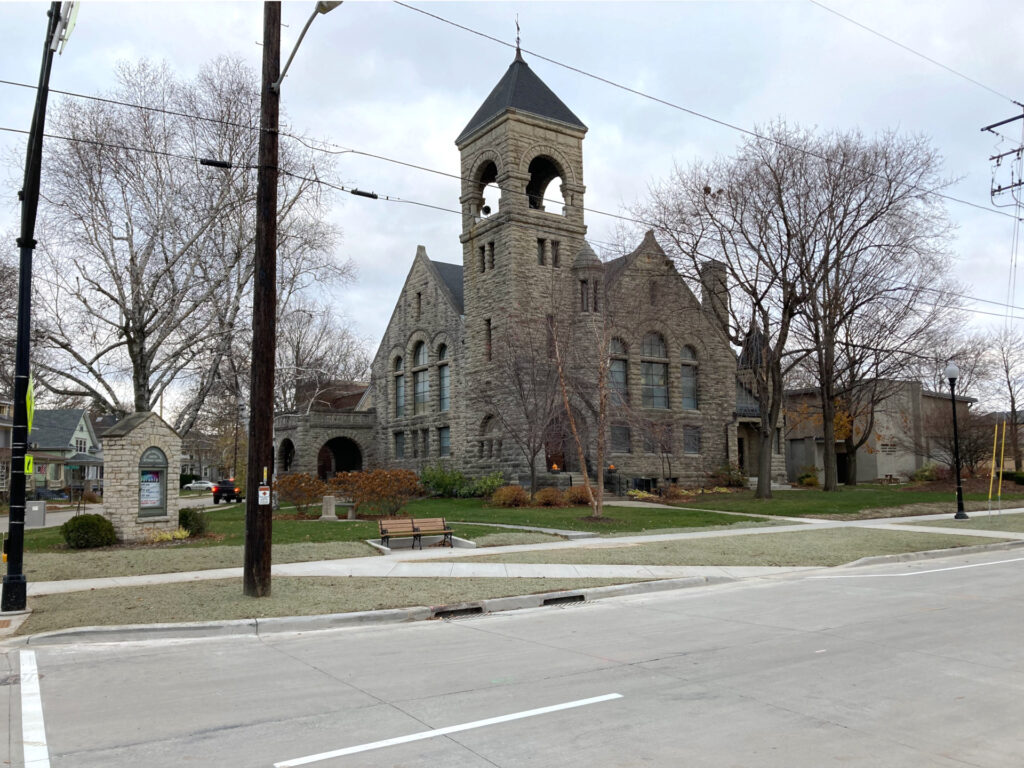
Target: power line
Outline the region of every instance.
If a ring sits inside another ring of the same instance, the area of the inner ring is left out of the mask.
[[[574,66],[526,49],[519,50],[538,59],[618,89],[757,139],[770,142],[778,146],[823,160],[827,158],[812,151],[754,131],[625,85]],[[398,0],[391,0],[397,5],[509,48],[515,48],[514,45],[501,39]],[[913,190],[1005,217],[1014,218],[1012,214],[933,190],[901,181],[901,185]],[[889,181],[876,172],[862,171],[885,181]]]
[[[847,16],[817,0],[807,0],[812,4],[898,47],[935,65],[960,78],[1016,105],[1024,107],[1024,104],[1001,92],[975,79],[970,77],[955,69],[906,45],[852,18]]]

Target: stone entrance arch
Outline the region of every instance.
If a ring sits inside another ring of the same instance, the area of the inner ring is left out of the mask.
[[[363,453],[358,443],[348,437],[336,437],[329,440],[321,446],[317,456],[317,475],[322,479],[327,479],[339,472],[352,471],[360,471],[363,467]]]
[[[280,444],[277,452],[278,460],[278,474],[284,474],[292,471],[295,463],[295,446],[291,439],[285,438]]]

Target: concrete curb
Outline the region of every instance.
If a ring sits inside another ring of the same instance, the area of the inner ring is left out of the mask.
[[[856,560],[836,567],[843,568],[892,563],[909,562],[923,560],[945,558],[962,554],[972,554],[993,551],[1004,551],[1024,547],[1024,540],[1015,541],[933,550],[889,555],[871,556]]]
[[[694,576],[574,590],[505,597],[431,607],[419,606],[405,608],[320,615],[169,624],[97,626],[68,629],[0,640],[0,648],[45,645],[62,645],[74,643],[110,643],[134,641],[201,638],[323,631],[344,628],[480,615],[529,608],[587,602],[616,597],[665,591],[732,582],[737,579],[726,577]]]

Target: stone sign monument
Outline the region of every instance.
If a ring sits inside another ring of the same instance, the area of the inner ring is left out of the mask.
[[[178,489],[178,460],[181,454],[181,440],[175,431],[153,412],[139,412],[126,417],[103,435],[104,465],[104,515],[111,520],[119,541],[125,543],[145,541],[152,533],[159,531],[175,531],[178,527],[179,494]]]

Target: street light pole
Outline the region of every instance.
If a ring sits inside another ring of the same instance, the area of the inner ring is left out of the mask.
[[[951,399],[953,415],[954,463],[955,467],[956,487],[957,509],[954,519],[963,520],[969,519],[964,509],[960,467],[955,386],[960,370],[951,361],[943,373],[948,380],[950,385]]]
[[[253,302],[253,336],[251,358],[249,439],[246,484],[246,511],[243,594],[255,597],[269,596],[271,592],[271,557],[272,509],[269,504],[259,504],[259,485],[269,485],[269,478],[263,476],[271,470],[276,318],[276,276],[279,92],[273,85],[278,81],[280,65],[281,2],[264,2],[264,27],[261,102],[261,127],[258,151],[257,200]]]
[[[273,467],[273,404],[276,343],[276,283],[279,92],[283,75],[280,70],[281,2],[264,2],[264,30],[261,105],[261,128],[258,152],[257,193],[253,303],[253,336],[252,340],[246,488],[246,512],[243,593],[248,596],[262,597],[271,595],[272,492],[260,497],[259,488],[263,486],[270,490]],[[315,15],[327,13],[342,3],[321,1],[317,4],[296,45],[296,50]]]
[[[8,554],[8,568],[3,580],[0,611],[25,611],[27,599],[27,583],[23,570],[24,528],[26,493],[25,460],[28,441],[28,424],[27,401],[30,367],[31,285],[33,252],[36,244],[34,233],[39,196],[44,129],[51,67],[58,40],[68,20],[61,15],[61,2],[53,2],[50,7],[39,84],[29,135],[23,186],[19,195],[21,202],[21,230],[17,241],[20,251],[18,309],[15,361],[14,412],[13,416]]]

